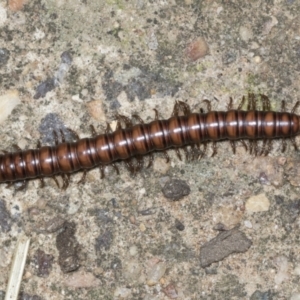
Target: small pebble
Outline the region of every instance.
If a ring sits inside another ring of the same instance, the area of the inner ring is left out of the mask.
[[[177,230],[182,231],[186,228],[185,227],[177,218],[175,221],[175,226]]]
[[[125,264],[125,267],[123,273],[124,278],[129,281],[137,281],[141,274],[142,268],[141,264],[136,260],[131,260]]]
[[[35,99],[44,98],[47,93],[55,88],[55,79],[53,78],[47,78],[47,79],[39,84],[36,88],[36,92],[33,98]]]
[[[80,208],[82,203],[81,201],[70,201],[67,211],[67,214],[72,215],[76,214]]]
[[[8,5],[9,9],[15,12],[16,11],[18,11],[22,9],[25,3],[25,0],[9,0],[8,3]]]
[[[163,290],[163,291],[168,298],[173,299],[177,299],[178,297],[178,295],[175,285],[172,283],[168,284]]]
[[[52,255],[48,254],[47,254],[42,250],[38,249],[35,254],[32,261],[35,267],[36,275],[40,277],[48,277],[51,271],[52,267],[52,263],[54,258]]]
[[[103,106],[103,102],[100,100],[94,100],[92,101],[91,101],[86,104],[87,108],[87,109],[89,113],[96,121],[101,122],[105,122],[106,120],[105,111],[104,113]]]
[[[17,90],[11,90],[5,92],[7,93],[1,96],[0,97],[0,124],[10,115],[12,111],[17,105],[21,103],[19,96],[19,94]],[[0,18],[1,20],[1,16],[0,14]],[[1,13],[1,9],[0,11]]]
[[[250,228],[250,229],[253,228],[251,221],[247,220],[245,220],[244,223],[245,227]]]
[[[266,173],[264,172],[260,172],[259,176],[259,180],[261,184],[266,185],[270,185],[270,182]]]
[[[289,263],[287,257],[283,255],[277,257],[275,257],[274,261],[276,265],[278,270],[275,276],[274,280],[277,285],[278,285],[285,281],[288,281],[290,277],[289,268]]]
[[[57,216],[42,223],[42,225],[37,228],[36,229],[41,232],[52,233],[57,231],[63,227],[66,220],[59,216]]]
[[[138,253],[138,249],[137,246],[134,245],[129,248],[129,252],[130,256],[134,256]]]
[[[253,61],[257,64],[261,63],[262,60],[260,56],[254,56],[253,59]]]
[[[203,37],[199,37],[199,38],[189,44],[186,51],[186,55],[189,56],[187,57],[193,61],[199,60],[198,59],[203,57],[208,54],[209,49],[208,45]]]
[[[239,30],[240,37],[243,41],[247,42],[251,39],[253,38],[253,33],[251,29],[247,26],[241,26]]]
[[[170,163],[167,163],[166,160],[160,157],[156,157],[154,160],[153,165],[154,172],[155,171],[162,174],[166,174],[170,168]]]
[[[117,297],[113,299],[130,299],[128,298],[131,294],[131,290],[129,288],[125,287],[117,287],[115,291],[114,292],[114,297]]]
[[[96,238],[95,244],[95,248],[97,253],[99,252],[99,253],[103,251],[104,249],[105,251],[109,250],[113,242],[113,236],[112,232],[108,229],[105,230],[105,231]]]
[[[173,201],[177,201],[181,199],[185,196],[189,195],[190,191],[190,187],[189,186],[185,181],[177,179],[172,179],[166,183],[162,190],[163,193],[165,197]]]
[[[277,160],[279,165],[285,165],[285,164],[287,160],[285,157],[279,157]]]
[[[129,219],[130,223],[135,225],[136,223],[136,219],[134,215],[130,215]]]
[[[161,279],[165,272],[167,267],[165,262],[160,262],[156,264],[149,270],[147,278],[147,285],[152,286],[158,283],[159,283],[160,278]]]
[[[23,279],[26,280],[27,280],[32,277],[32,273],[28,271],[27,270],[23,276]]]
[[[56,240],[56,246],[59,253],[59,257],[58,262],[62,271],[62,272],[66,273],[77,270],[80,266],[79,258],[79,254],[80,248],[75,236],[76,228],[75,223],[65,222],[64,225],[64,230],[57,235]]]
[[[36,202],[35,205],[38,209],[42,210],[45,209],[46,205],[47,205],[47,201],[43,198],[39,198]]]
[[[273,16],[271,16],[265,23],[263,26],[262,33],[262,34],[266,35],[269,34],[273,27],[277,25],[278,24],[278,20]]]
[[[142,222],[139,227],[142,232],[146,231],[146,227]]]
[[[300,164],[299,160],[293,159],[289,159],[288,158],[287,163],[285,166],[285,173],[287,176],[287,178],[291,185],[294,186],[299,187],[300,185]]]
[[[268,198],[267,198],[265,194],[258,194],[260,195],[253,196],[249,198],[246,202],[245,207],[247,212],[252,213],[266,211],[268,211],[270,206],[270,202]]]
[[[79,271],[74,273],[65,280],[64,284],[69,287],[76,288],[74,289],[81,288],[85,288],[98,287],[101,285],[101,281],[97,278],[91,273]]]
[[[205,268],[212,264],[212,263],[220,261],[231,254],[236,253],[242,253],[247,251],[251,247],[252,241],[248,239],[246,235],[242,232],[235,228],[227,231],[220,232],[217,236],[200,247],[200,263],[201,267]]]

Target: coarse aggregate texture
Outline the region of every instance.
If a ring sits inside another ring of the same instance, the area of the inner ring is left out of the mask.
[[[281,154],[281,141],[275,141],[269,157],[253,157],[238,143],[237,152],[234,156],[228,142],[218,143],[218,155],[211,157],[211,147],[202,160],[190,162],[178,159],[174,151],[169,151],[170,163],[165,162],[163,153],[156,154],[153,167],[144,169],[133,177],[121,163],[119,177],[111,166],[106,169],[104,179],[100,179],[98,168],[89,172],[85,185],[76,185],[82,174],[74,174],[67,190],[58,189],[53,179],[45,179],[46,185],[42,190],[38,180],[31,181],[25,191],[15,192],[14,187],[0,186],[0,299],[4,298],[12,257],[18,236],[23,232],[32,239],[21,287],[23,299],[129,299],[133,300],[202,299],[298,299],[300,270],[299,226],[300,200],[299,196],[300,176],[299,153],[290,146]],[[206,106],[200,101],[210,99],[215,110],[225,110],[230,96],[234,99],[235,108],[247,92],[266,94],[270,98],[273,109],[279,110],[284,98],[289,109],[300,99],[300,2],[291,0],[265,1],[162,0],[158,1],[136,0],[132,1],[114,0],[103,1],[81,0],[0,0],[0,95],[6,98],[17,94],[21,102],[1,124],[0,131],[1,149],[12,151],[12,145],[17,144],[22,148],[35,148],[38,140],[51,142],[51,129],[73,129],[82,137],[90,136],[89,124],[93,124],[98,132],[105,132],[106,121],[114,128],[116,113],[130,116],[137,113],[146,123],[154,119],[154,109],[158,110],[161,118],[169,118],[176,100],[186,101],[194,111]],[[163,187],[172,180],[182,180],[190,191],[183,198],[173,201],[164,197]],[[208,247],[218,235],[215,245],[220,260],[205,267],[201,267],[200,250]],[[234,252],[227,248],[222,255],[222,231],[238,232]],[[249,250],[237,248],[246,241]],[[37,260],[37,253],[44,255]]]

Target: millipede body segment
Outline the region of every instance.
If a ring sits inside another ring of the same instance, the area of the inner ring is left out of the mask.
[[[174,148],[178,148],[188,145],[200,145],[210,141],[214,142],[227,139],[232,141],[244,139],[255,140],[261,139],[265,141],[276,138],[291,138],[300,133],[300,117],[294,113],[269,111],[247,110],[209,111],[205,113],[191,113],[187,105],[183,102],[177,103],[174,108],[173,116],[165,121],[157,119],[147,124],[141,123],[123,128],[119,127],[116,131],[98,135],[88,138],[79,139],[74,142],[63,142],[53,146],[45,146],[35,149],[17,151],[0,155],[0,182],[23,181],[27,179],[49,177],[61,174],[69,174],[80,170],[84,171],[99,166],[104,166],[120,160],[127,160],[134,157],[140,157],[150,152]],[[180,116],[178,112],[181,108],[184,115]]]

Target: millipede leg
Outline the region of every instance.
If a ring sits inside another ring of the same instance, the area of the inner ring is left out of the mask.
[[[297,146],[295,138],[294,137],[289,139],[291,140],[291,141],[293,145],[295,150],[298,151],[298,146]]]
[[[254,94],[253,93],[249,93],[248,96],[248,106],[247,110],[256,110],[256,99]]]
[[[66,190],[69,185],[70,177],[70,175],[68,174],[61,174],[61,176],[63,180],[63,184],[62,189],[65,190]]]
[[[212,148],[213,152],[211,156],[212,157],[214,157],[217,153],[217,143],[215,142],[212,143]]]
[[[7,182],[6,188],[10,188],[14,183],[15,182],[9,182],[8,184]]]
[[[282,141],[282,147],[281,152],[284,153],[286,149],[287,144],[286,139],[283,138]]]
[[[241,142],[243,146],[244,147],[246,152],[248,151],[248,147],[246,142],[243,140],[241,140]]]
[[[58,144],[59,144],[57,132],[55,131],[53,131],[53,135],[56,147]]]
[[[271,152],[272,148],[272,141],[273,140],[269,139],[267,145],[266,150],[264,154],[266,156]]]
[[[229,101],[227,105],[227,110],[232,110],[233,108],[233,100],[231,96],[229,99]]]
[[[286,112],[286,104],[285,100],[282,100],[281,103],[281,112]]]
[[[111,164],[112,166],[115,170],[118,176],[120,174],[119,170],[116,164],[114,163]]]
[[[179,105],[177,101],[176,101],[174,106],[173,111],[171,115],[173,117],[177,117],[179,114]]]
[[[40,187],[43,188],[45,187],[45,182],[43,177],[41,177],[39,178],[40,182]]]
[[[175,151],[177,156],[180,161],[182,160],[181,154],[178,148],[176,148]]]
[[[105,134],[108,134],[112,132],[112,130],[109,123],[107,121],[106,125],[107,124],[105,131]],[[121,129],[121,125],[119,121],[117,123],[116,130],[119,129]]]
[[[16,191],[20,191],[24,190],[27,186],[27,183],[29,183],[25,180],[23,180],[21,184],[17,189],[16,187]]]
[[[84,184],[86,182],[87,170],[85,170],[87,169],[83,170],[83,174],[81,178],[77,183],[78,184]]]
[[[270,101],[268,97],[266,95],[260,94],[261,99],[262,103],[262,107],[263,111],[269,111],[271,108]]]
[[[170,158],[167,152],[168,151],[163,151],[164,158],[165,158],[167,164],[170,160]]]
[[[183,149],[185,154],[186,160],[187,162],[189,159],[189,152],[187,148],[188,147],[184,147]]]
[[[195,149],[195,160],[198,159],[202,152],[200,149],[201,145],[200,143],[197,143],[196,146],[197,149]]]
[[[22,151],[22,149],[16,144],[12,144],[12,147],[17,151]]]
[[[155,121],[159,119],[158,109],[157,111],[157,109],[153,109],[155,113],[155,118],[154,119]]]
[[[203,142],[203,150],[199,158],[200,161],[202,158],[203,158],[207,151],[207,142]]]
[[[291,111],[291,113],[295,113],[296,110],[300,104],[300,101],[297,101]]]
[[[249,153],[251,156],[253,152],[254,142],[253,140],[249,140]]]
[[[119,115],[116,115],[115,117],[117,121],[116,130],[118,130],[122,129],[121,121]],[[106,129],[111,131],[110,127],[109,125],[109,129],[107,125],[107,128]],[[109,124],[107,123],[108,126]]]
[[[105,167],[102,165],[99,166],[100,173],[100,177],[102,180],[105,176],[104,169]]]
[[[241,102],[238,106],[237,110],[241,110],[243,106],[244,105],[246,100],[245,96],[243,96]]]
[[[64,142],[66,141],[64,133],[62,129],[60,129],[61,137],[62,143],[66,143]]]
[[[80,138],[78,134],[75,130],[72,129],[67,127],[66,129],[74,136],[76,141],[78,141]]]
[[[124,160],[124,162],[127,168],[133,176],[134,172],[135,174],[135,168],[133,164],[131,159],[128,159]]]
[[[197,150],[196,149],[196,144],[192,144],[194,145],[191,145],[190,152],[190,160],[192,161],[196,159]]]
[[[143,156],[139,155],[135,157],[137,158],[136,159],[137,163],[135,167],[135,171],[136,173],[140,171],[143,167],[144,163]]]
[[[258,145],[257,140],[255,140],[253,141],[254,149],[254,155],[257,156],[258,154]]]
[[[92,124],[88,127],[90,127],[90,132],[91,130],[92,137],[95,137],[97,134],[94,126]]]
[[[37,142],[37,148],[40,149],[41,147],[41,143],[39,139]]]
[[[266,146],[268,141],[269,140],[265,139],[264,138],[263,143],[260,153],[257,155],[261,156],[264,155],[264,154],[266,150]]]
[[[135,118],[139,123],[144,124],[144,122],[142,118],[138,115],[137,114],[133,114],[132,117],[133,118]]]
[[[237,153],[236,152],[236,146],[235,141],[231,140],[230,139],[230,144],[232,148],[233,154]]]
[[[148,164],[146,168],[148,168],[152,165],[154,160],[154,156],[153,153],[150,153],[149,157],[149,161]]]
[[[58,181],[56,177],[54,176],[50,177],[54,180],[58,188],[60,188],[59,182]]]
[[[210,112],[211,110],[211,101],[210,101],[206,99],[205,98],[202,102],[206,103],[207,107],[207,111]]]
[[[190,114],[191,112],[190,106],[184,102],[182,101],[178,101],[179,105],[179,107],[182,111],[184,116],[186,116]]]
[[[117,117],[119,121],[124,123],[125,124],[125,128],[129,128],[133,126],[132,121],[127,117],[123,115],[118,114]]]

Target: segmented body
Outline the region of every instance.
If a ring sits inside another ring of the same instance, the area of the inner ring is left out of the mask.
[[[147,124],[136,124],[124,129],[120,128],[114,132],[97,135],[91,138],[85,138],[69,143],[65,142],[52,146],[46,146],[36,149],[26,150],[0,155],[0,182],[10,182],[36,178],[49,177],[59,174],[69,174],[81,170],[85,170],[100,166],[107,165],[119,160],[125,160],[137,156],[141,156],[154,151],[172,148],[179,148],[186,145],[198,145],[207,141],[217,141],[227,139],[231,141],[245,139],[254,140],[261,139],[265,140],[277,138],[290,138],[300,133],[300,123],[299,116],[293,113],[255,110],[245,111],[239,110],[217,111],[210,111],[206,113],[191,113],[187,109],[184,116],[178,116],[176,112],[172,117],[166,120],[155,120]]]
[[[269,141],[276,138],[291,138],[300,133],[300,117],[294,113],[297,103],[291,113],[271,111],[269,99],[265,95],[260,95],[263,103],[263,111],[256,110],[256,100],[254,94],[249,94],[248,110],[241,110],[244,100],[237,110],[232,109],[232,98],[229,104],[229,111],[210,111],[210,103],[208,103],[208,113],[191,113],[188,105],[182,102],[176,102],[172,117],[166,120],[159,120],[156,111],[156,119],[145,125],[139,117],[135,116],[140,122],[134,126],[129,119],[123,116],[118,116],[126,123],[126,128],[121,128],[119,121],[116,131],[112,132],[108,131],[104,134],[96,135],[94,132],[94,137],[79,139],[75,142],[68,143],[64,141],[53,146],[44,146],[36,149],[20,150],[0,155],[0,182],[7,182],[22,181],[34,178],[54,177],[56,175],[66,175],[83,170],[85,175],[87,170],[100,165],[103,175],[103,166],[114,163],[115,161],[124,160],[130,165],[129,160],[134,157],[140,158],[149,153],[174,148],[178,149],[187,145],[205,145],[209,141],[213,141],[215,145],[218,140],[230,140],[234,150],[234,141],[248,139],[254,143],[259,140]],[[63,186],[67,186],[69,182],[65,182]],[[181,111],[184,116],[179,116]],[[282,108],[284,109],[284,102]]]

